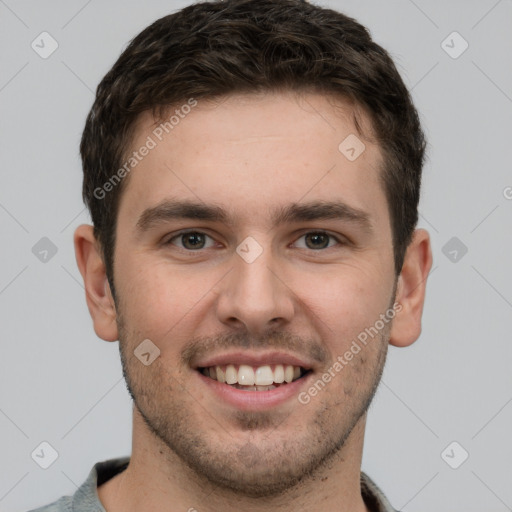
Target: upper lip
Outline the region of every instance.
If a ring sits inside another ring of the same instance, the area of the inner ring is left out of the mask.
[[[287,353],[275,351],[267,352],[258,352],[236,351],[237,352],[222,353],[201,358],[192,365],[194,369],[217,366],[221,366],[230,364],[239,365],[243,364],[256,367],[267,365],[277,364],[299,366],[307,370],[311,369],[313,365],[307,360],[295,355]]]

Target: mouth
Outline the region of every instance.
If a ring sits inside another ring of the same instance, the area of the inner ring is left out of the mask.
[[[297,366],[286,364],[266,364],[258,366],[253,366],[245,364],[226,364],[204,367],[198,367],[197,370],[203,375],[208,378],[236,389],[244,391],[252,391],[261,392],[274,390],[280,387],[284,387],[301,379],[312,372],[310,369],[301,366]]]
[[[278,351],[254,351],[240,350],[227,353],[212,354],[193,361],[191,366],[198,378],[198,387],[216,402],[243,411],[255,411],[276,410],[281,407],[292,407],[300,392],[309,385],[316,372],[316,367],[314,362],[295,354]]]

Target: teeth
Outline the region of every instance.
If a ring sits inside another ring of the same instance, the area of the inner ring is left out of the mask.
[[[202,369],[202,373],[207,376],[222,383],[226,383],[237,388],[249,391],[259,391],[273,389],[279,384],[288,383],[298,379],[302,373],[301,368],[297,366],[276,364],[278,365],[265,365],[254,368],[251,366],[243,364],[238,366],[231,364],[224,366],[216,366]]]
[[[245,391],[267,391],[273,389],[277,388],[276,387],[275,385],[261,386],[256,385],[254,386],[243,386],[239,384],[235,384],[231,386],[238,388],[236,389],[241,389]]]
[[[273,384],[274,380],[274,376],[271,368],[267,365],[268,366],[264,366],[258,367],[255,373],[255,384],[258,385],[267,386]],[[300,374],[300,368],[299,371]]]
[[[240,365],[238,373],[238,383],[242,385],[251,385],[251,386],[255,384],[255,378],[254,371],[252,367],[247,365]]]
[[[238,382],[238,373],[233,365],[227,365],[225,375],[226,379],[226,383],[229,384],[234,384]]]
[[[224,383],[226,380],[225,375],[221,367],[217,366],[216,369],[216,380],[222,383]]]
[[[275,369],[274,370],[274,382],[277,383],[283,383],[285,377],[284,373],[284,369],[282,365],[276,365]]]

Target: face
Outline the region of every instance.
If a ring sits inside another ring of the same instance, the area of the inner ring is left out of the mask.
[[[114,270],[119,338],[124,371],[136,408],[151,431],[174,456],[218,486],[253,496],[269,496],[299,482],[305,476],[333,461],[361,422],[380,378],[386,354],[395,284],[391,226],[384,191],[379,181],[380,151],[366,140],[364,150],[357,158],[340,143],[355,132],[348,104],[310,93],[300,98],[290,93],[228,97],[217,103],[199,102],[161,141],[155,134],[159,124],[147,114],[140,118],[133,150],[145,145],[149,136],[157,143],[131,172],[119,205]],[[144,340],[150,340],[146,357],[146,365],[133,354]],[[287,378],[294,372],[294,382],[282,382],[280,364]],[[262,387],[253,387],[250,366]],[[229,377],[239,385],[221,382]]]

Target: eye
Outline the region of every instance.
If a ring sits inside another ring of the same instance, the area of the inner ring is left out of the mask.
[[[313,250],[317,250],[329,248],[337,243],[340,244],[340,240],[336,237],[330,234],[323,231],[313,231],[307,233],[303,235],[297,240],[296,245],[299,240],[304,239],[305,243],[302,247],[299,244],[299,248],[303,248]],[[329,243],[333,241],[337,242],[335,243],[331,244]]]
[[[204,233],[197,231],[189,231],[187,232],[182,232],[178,234],[167,240],[166,244],[176,245],[181,248],[187,250],[199,250],[211,247],[214,245],[214,240],[208,235]],[[207,238],[211,241],[210,245],[207,245]]]

